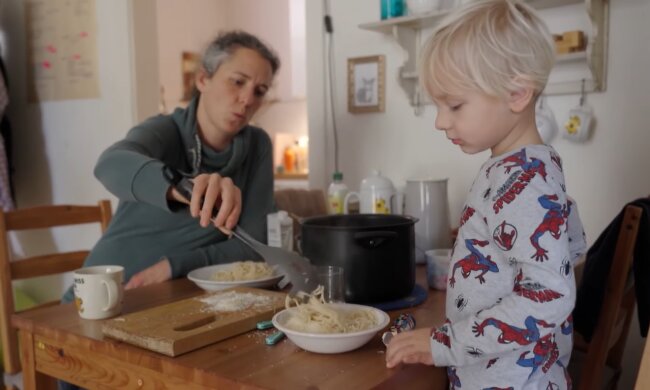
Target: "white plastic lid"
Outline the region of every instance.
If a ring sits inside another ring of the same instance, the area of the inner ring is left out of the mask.
[[[370,176],[363,179],[360,186],[361,190],[380,189],[395,189],[391,180],[381,175],[379,170],[373,170]]]

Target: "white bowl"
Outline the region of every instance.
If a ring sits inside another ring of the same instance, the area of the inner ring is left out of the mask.
[[[275,270],[273,276],[260,279],[236,281],[217,281],[213,279],[213,275],[218,271],[226,270],[233,265],[231,264],[222,264],[218,265],[208,266],[193,270],[186,276],[201,288],[207,291],[215,291],[233,287],[242,286],[261,288],[270,288],[275,286],[285,275]]]
[[[312,333],[296,331],[288,328],[284,326],[290,317],[295,308],[286,309],[274,315],[272,321],[275,328],[283,332],[294,344],[303,349],[312,352],[328,354],[340,353],[350,351],[358,348],[364,345],[372,339],[378,332],[388,325],[390,319],[387,313],[375,308],[361,305],[341,303],[333,303],[332,305],[344,310],[363,309],[371,310],[375,317],[377,325],[369,329],[361,331],[348,333]]]

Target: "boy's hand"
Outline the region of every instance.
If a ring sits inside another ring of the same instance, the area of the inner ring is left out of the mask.
[[[430,343],[431,328],[423,328],[396,334],[389,343],[386,353],[386,366],[391,369],[401,363],[411,364],[416,363],[420,363],[428,365],[434,365]]]

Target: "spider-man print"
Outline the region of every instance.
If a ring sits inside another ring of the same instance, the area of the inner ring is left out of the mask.
[[[552,364],[554,364],[559,355],[558,347],[554,339],[554,334],[549,334],[537,341],[532,351],[532,357],[526,357],[531,351],[526,351],[520,355],[520,356],[516,364],[522,367],[533,367],[529,377],[534,374],[538,367],[542,366],[542,371],[547,372]]]
[[[505,251],[509,251],[513,246],[516,240],[517,236],[517,230],[514,226],[503,221],[493,232],[493,238],[499,247]]]
[[[460,380],[456,373],[456,368],[452,367],[447,367],[447,373],[450,386],[450,390],[454,390],[457,388],[462,388]]]
[[[550,153],[550,158],[551,160],[557,168],[561,171],[563,171],[561,158],[560,157],[557,153],[551,152]]]
[[[569,335],[572,334],[573,330],[573,322],[572,315],[569,315],[569,316],[566,321],[565,321],[560,325],[561,329],[561,333],[565,335]]]
[[[564,181],[560,159],[550,146],[534,145],[513,150],[484,164],[473,183],[461,214],[458,235],[451,247],[453,251],[446,302],[447,329],[430,330],[429,344],[434,360],[454,368],[449,371],[450,388],[496,390],[510,387],[544,389],[550,384],[553,390],[565,389],[565,375],[558,362],[568,362],[572,344],[570,314],[573,302],[567,294],[574,291],[573,262],[578,251],[584,248],[581,225],[570,199],[563,187]]]
[[[519,194],[523,192],[534,177],[539,174],[545,182],[546,180],[546,165],[542,160],[532,157],[527,162],[526,149],[522,150],[499,161],[495,166],[499,166],[510,163],[511,164],[505,167],[505,172],[509,173],[512,168],[520,166],[521,170],[517,171],[511,175],[503,186],[497,190],[497,194],[494,198],[493,209],[494,213],[498,214],[505,204],[509,204],[515,200]]]
[[[520,269],[518,274],[515,279],[515,283],[513,291],[518,295],[536,302],[549,302],[564,296],[564,295],[554,290],[546,288],[545,286],[538,282],[534,282],[528,278],[523,278],[523,271]]]
[[[450,338],[448,334],[447,335],[447,330],[446,326],[444,326],[439,330],[436,328],[432,328],[431,334],[430,337],[434,340],[450,348],[451,347]]]
[[[505,167],[505,174],[510,173],[511,169],[516,167],[520,167],[524,172],[529,173],[539,173],[545,181],[546,179],[546,171],[544,162],[538,159],[533,157],[528,161],[527,160],[526,149],[524,148],[518,152],[511,155],[499,161],[496,165],[498,167],[509,163],[511,164]]]
[[[514,390],[514,387],[509,387],[505,388],[499,387],[487,387],[489,388],[484,388],[481,390]]]
[[[548,210],[543,218],[543,220],[530,237],[531,242],[536,251],[531,257],[538,261],[543,261],[548,259],[547,250],[541,247],[538,240],[548,231],[555,240],[559,239],[561,235],[560,227],[566,223],[570,210],[566,205],[562,205],[554,201],[558,200],[558,196],[554,194],[552,195],[543,195],[538,198],[538,202],[543,208]]]
[[[482,285],[485,281],[484,275],[488,272],[499,272],[497,264],[491,260],[491,256],[485,256],[475,248],[475,244],[481,247],[488,245],[489,241],[481,241],[474,239],[466,239],[465,244],[467,248],[471,253],[455,263],[452,272],[452,276],[449,280],[450,286],[453,287],[455,283],[455,272],[457,268],[461,268],[461,274],[465,280],[468,278],[471,272],[476,271],[482,272],[476,277]]]
[[[475,209],[469,206],[465,206],[462,212],[460,221],[459,228],[463,226],[474,214],[475,213]]]
[[[498,336],[497,341],[502,344],[509,344],[514,342],[520,345],[527,345],[540,339],[540,333],[538,325],[547,328],[551,328],[555,327],[555,324],[550,324],[543,320],[539,320],[529,315],[525,320],[525,329],[519,328],[505,323],[495,318],[486,318],[481,324],[475,323],[472,329],[476,337],[483,336],[485,327],[489,325],[493,326],[501,331],[500,335]]]

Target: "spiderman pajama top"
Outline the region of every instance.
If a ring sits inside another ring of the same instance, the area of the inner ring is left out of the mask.
[[[560,157],[551,146],[532,145],[488,160],[482,167],[472,186],[461,217],[459,233],[453,249],[449,272],[446,308],[447,322],[439,328],[432,330],[430,342],[434,361],[437,366],[448,366],[450,389],[570,389],[570,379],[566,370],[572,347],[572,313],[576,291],[572,264],[585,250],[586,246],[583,229],[574,201],[567,197]]]

